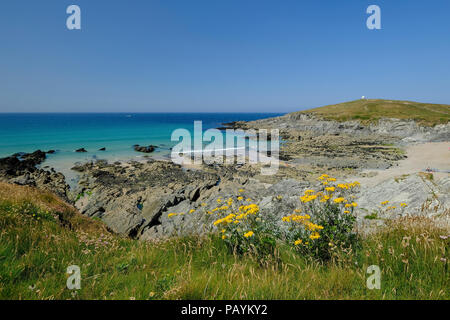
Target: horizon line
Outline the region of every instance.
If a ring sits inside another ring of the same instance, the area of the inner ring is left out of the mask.
[[[76,111],[69,111],[65,112],[59,111],[54,112],[50,111],[36,112],[4,112],[0,111],[0,114],[285,114],[290,112],[294,112],[296,111],[280,112],[199,112],[174,112],[176,111],[170,112],[171,111],[165,112],[147,112],[143,111],[137,112],[109,111],[104,111],[92,112],[88,111],[84,112]]]

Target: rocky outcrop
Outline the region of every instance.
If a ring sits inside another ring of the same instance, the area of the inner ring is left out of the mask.
[[[64,200],[68,200],[69,187],[66,183],[64,175],[52,169],[48,170],[37,168],[46,158],[46,152],[39,150],[32,153],[17,153],[12,156],[0,159],[0,181],[8,182],[23,185],[28,185],[51,191],[59,196]]]
[[[397,161],[405,157],[402,150],[407,144],[421,142],[450,141],[450,123],[427,127],[419,126],[414,120],[382,119],[375,123],[364,125],[357,121],[350,121],[340,122],[332,120],[325,120],[311,114],[299,113],[293,113],[278,117],[247,122],[235,122],[227,124],[224,128],[239,129],[279,129],[283,142],[280,149],[280,159],[287,161],[291,160],[295,163],[319,167],[326,167],[330,169],[385,169],[390,167]]]
[[[154,151],[157,147],[152,145],[146,146],[134,145],[133,147],[135,151],[140,152],[146,153],[150,153]]]
[[[81,153],[85,153],[88,151],[84,149],[86,148],[81,148],[79,149],[78,149],[74,152]]]
[[[289,132],[294,131],[306,133],[317,136],[322,135],[341,135],[345,134],[353,136],[387,136],[399,139],[408,139],[405,141],[431,142],[446,141],[450,140],[450,123],[437,125],[433,127],[420,126],[413,120],[407,120],[387,118],[378,121],[367,125],[362,125],[358,120],[340,122],[332,120],[325,120],[315,115],[304,113],[292,113],[283,116],[247,122],[237,122],[232,124],[232,128],[277,128],[284,134],[289,135]]]
[[[417,173],[400,176],[386,180],[373,187],[362,187],[361,191],[358,196],[358,200],[360,207],[365,209],[360,210],[360,219],[375,212],[378,219],[394,218],[406,214],[414,216],[423,215],[430,217],[446,213],[450,213],[450,177],[448,176],[435,181],[433,175],[425,173]],[[402,211],[400,203],[404,203],[407,205]],[[386,205],[381,205],[383,201],[389,201]],[[387,211],[386,208],[392,208]]]
[[[159,219],[163,212],[183,201],[196,202],[204,191],[216,185],[220,179],[217,175],[201,171],[186,170],[179,166],[165,161],[149,161],[145,163],[134,162],[115,164],[108,164],[104,162],[90,163],[73,168],[82,173],[76,193],[78,194],[76,205],[82,213],[89,216],[101,218],[112,231],[133,237],[139,238],[144,231],[160,223]]]
[[[83,172],[79,182],[78,195],[75,205],[83,214],[102,219],[111,231],[138,239],[145,240],[166,238],[171,236],[205,232],[211,230],[215,217],[206,213],[219,205],[217,199],[226,199],[240,195],[239,190],[244,189],[244,196],[259,204],[263,213],[279,222],[281,217],[292,212],[300,202],[298,196],[311,184],[287,178],[275,184],[264,183],[252,177],[248,170],[239,171],[230,166],[206,166],[199,170],[188,170],[170,162],[160,161],[149,161],[144,163],[133,162],[109,164],[105,162],[92,162],[76,167],[76,171]],[[169,213],[178,213],[170,218]]]

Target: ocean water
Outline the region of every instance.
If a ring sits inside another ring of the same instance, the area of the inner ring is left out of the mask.
[[[70,169],[76,162],[83,162],[95,159],[104,159],[109,161],[136,160],[142,159],[145,154],[133,151],[133,144],[161,146],[149,155],[156,158],[167,157],[170,153],[170,148],[179,142],[170,141],[172,132],[176,129],[183,128],[193,132],[194,121],[202,121],[203,130],[220,127],[222,123],[241,120],[254,120],[282,115],[278,113],[116,113],[42,113],[11,114],[0,114],[0,158],[19,152],[31,152],[39,149],[45,151],[56,150],[56,154],[49,154],[42,166],[50,166],[65,174],[69,181],[75,181],[77,175]],[[75,149],[85,148],[88,153],[76,153]],[[105,146],[106,151],[98,151]]]

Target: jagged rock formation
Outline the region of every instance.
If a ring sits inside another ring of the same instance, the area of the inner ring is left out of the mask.
[[[41,189],[52,191],[63,199],[68,200],[69,187],[66,183],[64,175],[55,171],[54,169],[46,170],[35,167],[39,165],[46,159],[46,153],[40,150],[38,150],[32,153],[18,153],[8,157],[0,159],[0,181],[9,182],[21,185],[26,185],[35,186]],[[53,153],[52,149],[49,153]]]

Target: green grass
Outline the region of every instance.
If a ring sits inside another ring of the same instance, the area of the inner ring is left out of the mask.
[[[271,261],[262,262],[248,255],[238,256],[230,253],[223,241],[214,235],[173,239],[161,242],[141,242],[109,234],[101,222],[89,220],[53,196],[30,188],[0,184],[0,299],[234,299],[449,299],[448,248],[450,240],[441,238],[446,232],[435,227],[426,219],[396,221],[379,233],[363,238],[362,248],[356,255],[338,251],[330,263],[323,264],[303,257],[283,243],[278,244],[276,253]],[[82,279],[81,289],[76,292],[66,289],[66,267],[74,264],[80,266]],[[382,269],[381,290],[370,290],[366,288],[366,268],[374,263]]]
[[[373,99],[366,100],[358,100],[306,110],[297,113],[312,113],[320,116],[326,119],[341,121],[355,120],[359,120],[363,123],[368,123],[375,122],[382,118],[412,119],[417,121],[420,125],[433,126],[437,124],[443,124],[450,122],[450,105],[440,104],[433,104],[404,101]]]

